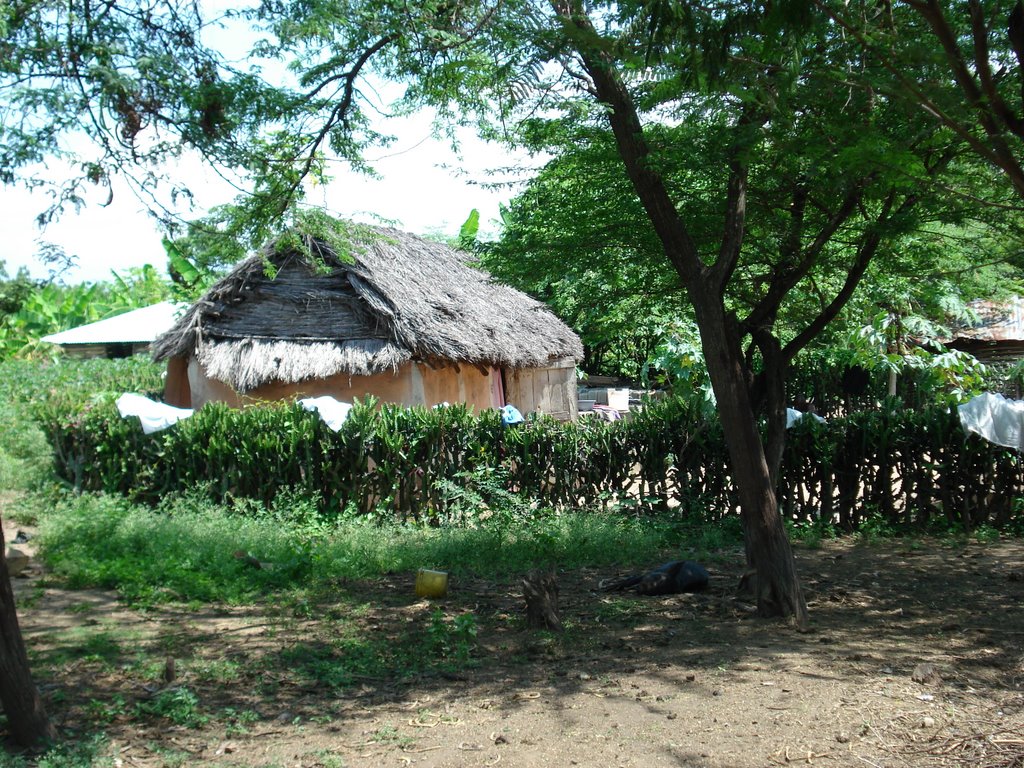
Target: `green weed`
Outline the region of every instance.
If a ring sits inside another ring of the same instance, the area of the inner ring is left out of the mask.
[[[105,725],[109,724],[127,713],[127,707],[124,697],[119,695],[114,695],[109,700],[91,699],[85,706],[87,716],[95,723]]]
[[[983,524],[977,527],[972,531],[972,535],[978,543],[992,543],[1000,540],[1000,531],[992,526]]]
[[[649,607],[639,601],[613,597],[606,597],[594,609],[595,617],[602,622],[608,622],[632,626],[643,620],[649,614]]]
[[[433,611],[427,631],[429,650],[433,658],[447,660],[460,665],[467,665],[475,647],[478,630],[476,616],[471,613],[459,614],[449,621],[440,607]]]
[[[169,720],[177,725],[190,728],[199,728],[209,722],[210,717],[201,712],[198,696],[185,686],[160,691],[151,701],[140,703],[137,708],[139,714],[159,717]]]
[[[250,732],[250,726],[259,721],[260,717],[259,713],[252,710],[243,710],[239,711],[232,708],[225,708],[219,715],[219,719],[227,723],[225,731],[228,737],[243,735]]]
[[[154,743],[149,743],[146,748],[161,759],[161,768],[182,768],[193,763],[193,756],[186,751],[176,749],[172,749],[160,744]]]
[[[358,678],[384,676],[396,670],[396,665],[391,661],[397,648],[387,642],[364,637],[350,637],[335,639],[332,643],[320,642],[306,642],[293,645],[280,652],[278,659],[301,679],[332,689],[349,688]]]
[[[875,543],[887,539],[894,538],[898,533],[895,527],[890,523],[879,513],[873,512],[864,519],[858,528],[856,534],[857,538],[868,544]]]
[[[834,526],[828,523],[819,522],[800,524],[787,520],[786,525],[787,532],[791,540],[802,544],[810,549],[819,549],[824,541],[836,539],[839,535]]]
[[[237,662],[225,659],[197,659],[188,663],[187,667],[189,672],[198,680],[202,682],[210,682],[222,684],[237,681],[241,674],[241,665]]]
[[[25,757],[9,754],[0,749],[0,768],[59,768],[107,768],[114,765],[113,759],[106,755],[107,743],[105,736],[99,734],[93,736],[55,746],[41,756],[30,761]]]
[[[412,747],[415,743],[415,739],[404,735],[399,732],[396,727],[391,724],[385,724],[373,732],[370,737],[370,740],[380,743],[384,743],[391,744],[402,747]]]
[[[47,664],[59,665],[81,660],[101,663],[105,665],[115,664],[122,656],[122,645],[138,637],[137,632],[120,629],[115,626],[87,626],[72,627],[52,635],[53,648],[40,654]]]
[[[345,768],[345,763],[344,759],[340,754],[328,749],[321,749],[312,754],[323,768]]]

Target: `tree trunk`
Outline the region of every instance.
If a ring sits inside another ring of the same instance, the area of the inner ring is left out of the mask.
[[[739,493],[749,563],[756,572],[758,611],[765,616],[792,616],[800,627],[807,623],[807,610],[789,542],[778,513],[776,497],[750,396],[735,322],[724,313],[723,291],[737,264],[745,229],[746,193],[746,167],[741,158],[746,144],[738,131],[737,144],[730,169],[722,244],[714,265],[706,266],[696,244],[661,176],[649,161],[651,155],[638,110],[609,52],[582,44],[577,48],[593,84],[595,98],[608,108],[607,116],[624,167],[670,262],[686,287],[695,310],[703,348],[732,465],[733,481]],[[581,0],[551,0],[556,12],[590,39],[597,35]],[[754,116],[744,113],[739,122],[756,121]]]
[[[744,373],[740,348],[734,321],[726,315],[720,300],[709,291],[693,290],[690,295],[696,312],[706,361],[731,462],[732,478],[739,495],[748,564],[756,573],[755,590],[759,615],[792,617],[799,628],[806,626],[808,618],[806,604],[796,570],[794,558],[777,506],[777,499]]]
[[[7,717],[9,730],[14,740],[22,746],[34,747],[56,739],[56,733],[45,712],[41,698],[31,676],[28,660],[17,619],[15,604],[5,557],[0,557],[0,703]],[[0,554],[6,554],[6,549],[0,520]]]
[[[762,354],[763,366],[763,399],[761,403],[767,416],[767,437],[765,450],[771,486],[778,491],[786,437],[786,403],[785,392],[786,364],[782,358],[782,350],[779,341],[769,332],[758,334],[757,342]]]

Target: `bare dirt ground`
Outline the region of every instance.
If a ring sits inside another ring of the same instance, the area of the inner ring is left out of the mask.
[[[596,582],[615,573],[600,569],[558,573],[565,632],[558,636],[525,630],[518,582],[466,581],[454,583],[448,598],[432,604],[414,597],[412,573],[338,586],[338,600],[306,605],[235,608],[206,606],[130,611],[108,593],[41,586],[38,569],[17,581],[22,625],[49,708],[63,733],[73,740],[102,730],[116,766],[204,765],[321,768],[388,766],[711,766],[722,768],[781,765],[842,766],[1024,766],[1024,541],[950,544],[919,539],[867,545],[846,540],[796,550],[814,621],[809,634],[758,617],[734,591],[742,570],[741,552],[727,552],[707,563],[713,580],[705,594],[653,598],[594,592]],[[433,666],[415,655],[438,652],[428,641],[437,607],[447,620],[472,613],[478,634],[469,661]],[[166,690],[194,693],[195,710],[209,719],[182,725],[140,710]],[[356,673],[366,640],[401,649],[387,665]],[[173,683],[159,679],[168,657],[176,660]]]

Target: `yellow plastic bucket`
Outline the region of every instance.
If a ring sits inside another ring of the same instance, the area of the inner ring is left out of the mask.
[[[448,575],[446,572],[424,569],[418,569],[415,587],[415,594],[420,597],[431,598],[441,598],[446,596],[448,588]]]

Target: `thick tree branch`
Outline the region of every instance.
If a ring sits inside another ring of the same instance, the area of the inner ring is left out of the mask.
[[[1017,61],[1018,72],[1024,72],[1024,4],[1021,0],[1017,0],[1007,20],[1007,34],[1009,42]],[[1019,85],[1020,89],[1021,107],[1024,108],[1024,77],[1021,77]]]
[[[895,98],[905,98],[909,93],[917,104],[937,119],[939,123],[955,133],[968,144],[979,157],[1000,169],[1010,181],[1018,195],[1024,197],[1024,169],[1002,139],[999,131],[992,123],[990,114],[986,119],[983,105],[979,106],[977,95],[981,92],[964,64],[951,31],[946,35],[953,45],[949,50],[954,58],[949,62],[955,77],[958,71],[957,84],[963,89],[960,78],[966,74],[966,95],[975,94],[975,101],[970,102],[978,110],[979,118],[989,143],[984,141],[968,128],[942,108],[913,80],[894,61],[888,51],[870,41],[855,25],[838,13],[824,0],[815,0],[815,4],[872,54],[895,79],[899,87],[889,94]],[[903,0],[907,5],[917,11],[927,20],[929,15],[934,16],[933,0]],[[940,25],[948,28],[939,8]],[[942,48],[947,51],[945,43]]]
[[[984,17],[984,12],[978,0],[969,0],[969,13],[971,21],[975,66],[988,107],[992,110],[996,118],[1017,136],[1023,136],[1021,120],[1010,110],[999,91],[990,64],[990,54],[988,44],[988,30]]]
[[[881,212],[863,238],[855,259],[848,272],[842,287],[833,300],[796,336],[782,349],[782,361],[787,364],[834,319],[848,302],[855,291],[882,241],[885,226],[891,219],[897,191],[892,190],[883,203]],[[917,198],[911,195],[897,208],[897,213],[903,213],[916,204]]]
[[[696,245],[673,203],[660,175],[649,166],[650,149],[646,141],[636,107],[610,56],[592,46],[584,44],[579,46],[579,54],[586,70],[593,83],[596,97],[608,110],[608,117],[619,153],[631,182],[655,229],[673,266],[687,284],[693,284],[706,273]],[[597,32],[579,3],[568,4],[555,0],[553,7],[568,27],[585,39],[597,38]]]
[[[734,158],[729,164],[730,170],[726,206],[726,216],[723,236],[718,258],[713,266],[708,271],[709,281],[720,297],[724,295],[725,288],[732,276],[738,263],[745,231],[747,181],[748,166]]]
[[[764,295],[742,323],[744,330],[751,333],[764,325],[772,323],[787,293],[801,281],[815,266],[825,246],[856,210],[862,198],[863,186],[859,185],[847,193],[840,205],[827,221],[813,241],[802,253],[792,255],[799,259],[787,269],[783,267],[774,271],[770,285]]]
[[[999,119],[995,106],[983,91],[968,67],[952,30],[937,0],[929,0],[925,3],[915,2],[911,4],[921,15],[932,29],[942,48],[955,80],[970,105],[975,109],[979,123],[988,139],[996,163],[1008,176],[1020,193],[1024,195],[1024,170],[1004,138],[1003,129],[1011,127]],[[980,25],[981,29],[974,28],[974,39],[976,50],[979,43],[978,36],[986,35],[983,18],[976,18],[972,12],[972,25]],[[980,69],[988,69],[987,57],[984,62],[976,62]],[[982,47],[987,51],[987,44]]]

